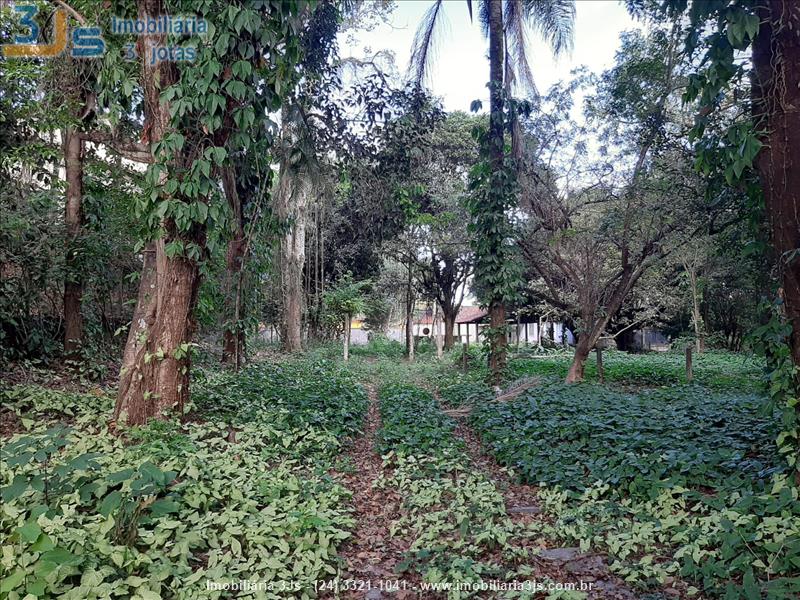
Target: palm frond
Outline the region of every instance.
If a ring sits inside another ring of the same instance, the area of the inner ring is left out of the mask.
[[[438,41],[437,30],[443,17],[443,0],[436,0],[426,13],[415,34],[409,66],[409,79],[418,86],[422,86],[427,78],[429,68],[435,54]]]
[[[576,9],[575,0],[520,0],[527,22],[547,41],[556,55],[572,50],[574,38],[574,26]]]
[[[481,29],[482,33],[484,37],[488,37],[489,31],[489,2],[494,0],[480,0],[478,7],[478,19]]]
[[[527,37],[526,24],[525,0],[506,0],[504,19],[506,46],[506,59],[509,65],[513,64],[513,68],[507,69],[513,76],[507,82],[509,89],[513,83],[521,90],[536,94],[536,86],[534,81],[531,67],[527,57],[528,41]]]

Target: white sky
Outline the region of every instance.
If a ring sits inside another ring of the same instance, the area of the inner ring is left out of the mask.
[[[429,84],[436,95],[443,97],[444,109],[468,111],[472,100],[479,99],[488,107],[488,95],[486,85],[488,78],[487,43],[477,22],[470,22],[465,0],[445,0],[444,21]],[[577,0],[574,48],[571,54],[554,59],[548,47],[540,41],[534,32],[530,32],[531,49],[529,57],[537,87],[543,92],[559,79],[567,79],[571,70],[582,65],[588,66],[592,71],[599,72],[613,65],[614,55],[619,43],[619,32],[640,27],[617,0]],[[388,25],[382,25],[371,31],[357,33],[354,44],[340,39],[341,56],[364,57],[363,49],[393,51],[401,75],[406,73],[415,31],[431,4],[431,0],[397,0],[397,7]]]

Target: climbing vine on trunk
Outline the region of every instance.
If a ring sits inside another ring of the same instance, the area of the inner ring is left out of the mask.
[[[800,439],[798,432],[798,394],[797,371],[800,366],[800,199],[797,192],[800,182],[800,83],[800,73],[797,68],[800,54],[800,11],[793,0],[751,0],[709,3],[695,2],[690,8],[686,0],[671,0],[666,4],[675,19],[688,9],[690,30],[686,45],[689,52],[703,48],[702,68],[690,77],[684,99],[701,105],[693,134],[700,150],[697,166],[706,173],[721,172],[729,183],[749,189],[752,205],[747,207],[754,222],[759,220],[768,227],[772,258],[780,285],[776,311],[772,312],[769,325],[753,333],[762,339],[771,329],[770,342],[762,345],[772,366],[770,394],[784,406],[783,429],[777,441],[795,469]],[[706,129],[712,114],[720,111],[723,101],[734,95],[735,88],[749,81],[751,110],[729,128],[725,135],[717,139],[707,135]],[[736,53],[752,51],[752,62],[736,61]]]
[[[140,333],[128,343],[137,345],[135,351],[126,352],[130,362],[124,365],[114,418],[126,415],[128,421],[137,425],[177,409],[180,413],[188,397],[195,308],[210,228],[224,227],[226,211],[218,180],[235,152],[245,152],[256,143],[251,132],[268,131],[269,114],[281,106],[281,93],[294,83],[294,66],[301,55],[296,31],[301,12],[310,9],[305,3],[279,4],[268,9],[253,1],[238,6],[223,2],[206,2],[196,13],[208,22],[209,34],[198,43],[195,62],[178,63],[142,61],[141,82],[145,108],[145,132],[154,160],[148,171],[146,196],[139,210],[147,219],[155,240],[155,277],[153,293],[139,295],[148,303],[145,309],[138,308]],[[167,13],[160,0],[141,0],[137,3],[139,18],[156,20]],[[140,36],[141,56],[148,57],[169,41],[166,35],[157,33]]]

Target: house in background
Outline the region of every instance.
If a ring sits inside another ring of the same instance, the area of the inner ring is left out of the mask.
[[[540,328],[543,336],[543,340],[549,340],[556,344],[574,344],[574,335],[561,322],[555,322],[541,321],[541,327],[538,317],[520,315],[519,323],[513,319],[509,320],[510,329],[509,344],[539,344]],[[456,317],[454,336],[455,343],[482,343],[484,336],[484,330],[489,327],[488,311],[476,306],[463,306]],[[438,334],[434,329],[433,322],[433,312],[432,308],[427,308],[414,319],[414,336],[418,338],[423,337],[433,337]],[[403,330],[401,326],[395,335],[390,335],[395,339],[403,340]],[[440,321],[438,328],[438,333],[444,335],[444,324]]]

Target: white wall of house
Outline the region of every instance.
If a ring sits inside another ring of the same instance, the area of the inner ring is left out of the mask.
[[[522,323],[518,326],[512,322],[510,328],[509,343],[516,344],[518,338],[520,344],[539,344],[539,323]],[[484,330],[489,324],[463,323],[455,325],[454,334],[456,343],[466,343],[469,335],[469,344],[476,344],[476,334],[478,342],[482,342],[484,337]],[[553,335],[557,344],[563,343],[574,344],[574,335],[561,323],[553,323]],[[431,337],[437,334],[432,324],[426,324],[414,323],[414,335],[418,337]],[[550,323],[544,322],[541,327],[546,340],[550,335]],[[438,329],[442,336],[444,335],[444,324],[439,324]],[[404,339],[404,335],[397,338]],[[402,328],[398,331],[403,334]]]

